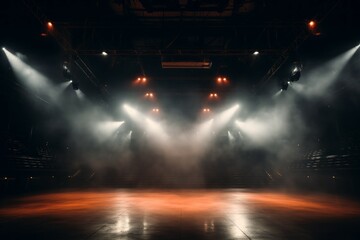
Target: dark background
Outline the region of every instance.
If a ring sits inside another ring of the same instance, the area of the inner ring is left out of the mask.
[[[318,189],[358,194],[360,150],[359,139],[359,52],[355,53],[335,82],[323,93],[323,97],[304,97],[295,94],[291,87],[274,101],[273,96],[280,88],[280,83],[288,78],[293,62],[302,62],[303,74],[359,44],[358,17],[355,1],[260,1],[255,0],[237,1],[139,1],[4,1],[1,8],[1,32],[0,43],[10,51],[23,54],[26,62],[57,84],[65,82],[62,70],[64,60],[68,62],[73,76],[86,96],[86,103],[79,101],[70,86],[64,92],[61,106],[38,96],[25,87],[16,77],[5,55],[1,54],[0,67],[1,89],[1,135],[0,184],[2,193],[75,186],[186,187],[262,187],[271,186],[312,190]],[[273,107],[278,102],[292,101],[292,106],[309,128],[305,133],[294,123],[285,138],[277,139],[276,151],[269,151],[267,146],[245,147],[241,144],[231,149],[227,147],[226,136],[220,134],[214,145],[199,162],[196,170],[183,170],[177,165],[163,163],[160,156],[150,148],[143,148],[142,136],[135,126],[126,126],[134,131],[130,149],[136,162],[118,164],[114,159],[121,153],[107,145],[99,145],[84,132],[74,134],[73,116],[95,106],[115,120],[123,120],[127,117],[116,110],[123,101],[141,105],[148,109],[159,106],[161,111],[176,118],[185,126],[194,122],[204,106],[213,110],[226,108],[231,102],[245,100],[250,113]],[[211,60],[212,69],[161,69],[161,60]],[[132,82],[139,76],[147,76],[147,87],[133,87]],[[156,102],[146,102],[142,97],[146,91],[156,92]],[[229,86],[216,86],[217,76],[226,76],[230,81]],[[222,98],[212,103],[207,100],[208,93],[216,91]],[[311,18],[317,21],[316,32],[310,32],[306,25]],[[274,66],[280,67],[273,76],[266,73]],[[46,24],[50,20],[55,28],[49,30]],[[101,56],[101,51],[107,51],[108,57]],[[255,49],[261,53],[257,56],[252,54]],[[294,139],[301,135],[301,143]],[[197,176],[201,171],[201,181]]]

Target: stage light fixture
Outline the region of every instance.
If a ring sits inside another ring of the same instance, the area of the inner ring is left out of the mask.
[[[49,30],[52,30],[54,26],[53,27],[53,23],[49,21],[48,23],[47,21],[47,26]]]
[[[286,91],[288,89],[289,83],[284,81],[284,82],[281,83],[281,90]]]
[[[228,79],[225,77],[219,77],[217,78],[217,82],[219,85],[223,84],[227,84],[228,83]]]
[[[210,93],[209,96],[210,99],[216,99],[218,96],[218,94],[216,93]]]
[[[69,69],[66,65],[65,63],[63,66],[63,77],[67,80],[71,80],[72,78],[72,77],[71,73]]]
[[[143,76],[140,76],[139,78],[138,76],[134,82],[135,85],[141,85],[139,86],[143,85],[146,85],[147,81],[147,78]]]
[[[301,75],[302,68],[302,64],[298,62],[295,62],[293,65],[293,66],[290,77],[289,76],[289,81],[291,82],[298,81],[300,79]]]
[[[4,47],[2,47],[2,50],[5,51],[7,49]]]
[[[308,23],[308,26],[310,30],[317,28],[316,27],[316,21],[312,20],[311,19]]]
[[[253,55],[255,55],[255,56],[259,54],[259,51],[255,51],[254,50]]]
[[[72,81],[72,86],[73,90],[76,90],[74,91],[79,90],[79,82],[77,81]]]
[[[319,36],[321,34],[318,30],[318,25],[316,20],[311,20],[307,23],[307,27],[310,32],[314,35]]]
[[[146,98],[154,98],[154,93],[150,92],[147,92],[145,95]]]
[[[104,51],[101,53],[103,56],[107,56],[108,54],[108,53]]]

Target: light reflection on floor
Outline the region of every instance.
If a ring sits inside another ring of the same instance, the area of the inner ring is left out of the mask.
[[[0,223],[4,222],[8,229],[20,224],[18,219],[22,219],[19,227],[25,227],[45,218],[50,221],[46,226],[48,234],[53,234],[56,221],[56,231],[60,231],[59,239],[70,237],[74,239],[106,239],[114,237],[121,237],[147,239],[166,239],[171,235],[176,237],[178,235],[201,239],[212,236],[216,239],[255,239],[263,237],[273,239],[289,236],[295,231],[297,235],[304,239],[311,239],[314,231],[319,236],[313,227],[303,229],[296,224],[300,221],[312,225],[333,219],[335,225],[338,219],[360,219],[360,205],[354,201],[330,195],[311,195],[307,196],[272,192],[257,192],[234,190],[220,190],[216,191],[196,190],[160,191],[140,190],[109,190],[107,191],[75,191],[37,195],[15,199],[9,204],[0,206]],[[0,228],[0,236],[16,236],[17,231],[13,232]],[[36,224],[37,232],[46,231]],[[78,238],[70,234],[79,232]],[[69,219],[73,224],[69,225]]]

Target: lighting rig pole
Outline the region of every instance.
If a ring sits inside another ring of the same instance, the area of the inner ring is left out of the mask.
[[[54,26],[52,22],[48,22],[48,18],[41,11],[33,0],[23,0],[24,5],[28,8],[39,22],[44,26],[47,25],[49,33],[56,41],[65,52],[69,59],[68,59],[71,66],[76,65],[80,70],[86,77],[99,91],[102,98],[105,99],[109,94],[107,90],[98,84],[97,78],[88,65],[84,61],[80,56],[76,50],[72,49],[71,44],[69,40],[70,34],[64,30],[60,31],[56,26]]]

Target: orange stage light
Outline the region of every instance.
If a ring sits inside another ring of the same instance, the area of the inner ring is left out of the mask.
[[[310,29],[314,29],[316,26],[316,22],[313,20],[312,20],[308,22],[308,26]]]
[[[47,25],[48,29],[53,29],[53,25],[52,22],[48,21],[50,22],[47,22]]]

